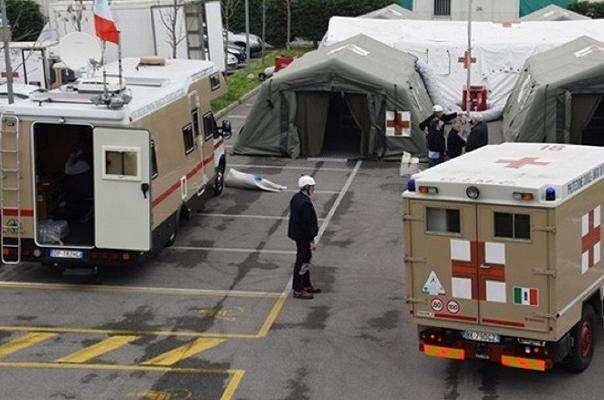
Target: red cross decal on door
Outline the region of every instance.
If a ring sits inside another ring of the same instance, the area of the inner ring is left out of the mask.
[[[550,164],[549,162],[539,161],[537,157],[526,157],[516,160],[497,160],[496,163],[504,163],[509,165],[504,166],[508,168],[513,168],[517,169],[527,165],[537,165],[541,166]]]
[[[410,121],[402,119],[402,113],[398,111],[394,111],[394,120],[386,120],[386,128],[394,128],[394,136],[403,136],[404,129],[410,128]]]
[[[468,51],[466,51],[463,57],[459,57],[458,60],[459,63],[463,63],[464,65],[464,69],[468,69],[471,65],[472,63],[476,63],[476,58],[474,57],[470,57],[470,55]]]
[[[489,295],[489,286],[499,282],[505,284],[505,263],[489,262],[486,258],[485,242],[481,241],[470,241],[470,260],[451,259],[452,277],[463,281],[470,280],[470,295],[466,297],[460,297],[473,300],[506,302],[498,297],[501,295]],[[492,245],[502,245],[495,243],[489,243]],[[455,288],[456,284],[452,284],[455,292]],[[454,292],[452,297],[456,297]]]
[[[600,236],[601,238],[600,220],[600,205],[587,214],[583,215],[582,220],[582,272],[584,273],[600,261],[601,255],[600,253],[601,249]]]

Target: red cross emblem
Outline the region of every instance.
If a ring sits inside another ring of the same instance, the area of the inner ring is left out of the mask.
[[[470,55],[468,51],[466,51],[463,57],[459,57],[458,60],[459,63],[463,63],[464,65],[464,69],[468,69],[471,65],[472,63],[476,63],[476,58],[474,57],[470,57]]]
[[[600,222],[601,215],[600,214],[600,205],[582,217],[582,272],[585,273],[590,268],[591,268],[599,262],[601,257],[601,246],[600,239],[601,235]]]
[[[549,162],[539,161],[537,157],[524,157],[517,160],[497,160],[496,163],[504,163],[509,165],[504,166],[508,168],[513,168],[517,169],[527,165],[538,165],[540,166],[549,164]]]
[[[517,24],[519,22],[506,21],[502,21],[504,22],[501,22],[502,27],[507,28],[509,28],[513,26],[513,24]]]
[[[506,301],[496,300],[497,295],[489,295],[488,281],[492,283],[497,282],[505,283],[505,264],[486,259],[485,242],[479,241],[470,241],[470,260],[465,260],[451,259],[452,277],[455,278],[469,279],[471,282],[471,294],[469,299],[484,301],[488,300],[493,301],[505,302]],[[492,243],[492,245],[504,246],[500,244]],[[505,247],[503,247],[503,252],[505,252]]]
[[[402,115],[403,113],[399,111],[394,111],[394,119],[390,120],[386,119],[386,128],[394,128],[394,136],[404,136],[404,129],[410,129],[411,125],[409,120],[403,120]]]

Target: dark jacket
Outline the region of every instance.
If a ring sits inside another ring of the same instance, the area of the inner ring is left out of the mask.
[[[461,155],[463,149],[466,145],[466,141],[459,136],[459,132],[453,129],[451,129],[448,134],[447,139],[447,155],[451,158],[453,158]]]
[[[481,121],[472,127],[469,135],[467,139],[466,148],[466,153],[488,144],[488,128],[486,124]]]
[[[318,222],[316,212],[309,196],[301,191],[293,196],[290,202],[290,215],[288,233],[288,237],[296,241],[303,241],[310,242],[318,235]]]
[[[442,129],[431,128],[427,136],[428,147],[428,151],[439,152],[441,157],[444,157],[445,153],[445,140]]]
[[[432,119],[436,118],[434,114],[432,114],[422,122],[421,122],[419,126],[422,131],[423,131],[430,126],[430,121],[431,123]],[[445,124],[451,121],[457,117],[457,113],[451,113],[449,114],[443,114],[440,118]]]

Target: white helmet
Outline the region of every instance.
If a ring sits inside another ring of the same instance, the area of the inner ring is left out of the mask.
[[[442,106],[438,105],[434,105],[433,108],[433,112],[442,112],[444,111]]]
[[[298,181],[298,185],[300,189],[304,188],[305,186],[312,185],[312,186],[316,185],[316,183],[314,179],[310,176],[306,175],[304,175],[300,177]]]

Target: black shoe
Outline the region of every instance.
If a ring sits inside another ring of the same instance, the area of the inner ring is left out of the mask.
[[[304,289],[304,290],[309,293],[320,293],[323,291],[319,288],[315,287],[308,287]]]
[[[304,290],[299,291],[295,291],[293,292],[293,296],[294,298],[303,299],[313,299],[314,297],[313,295],[306,290],[302,289]]]

